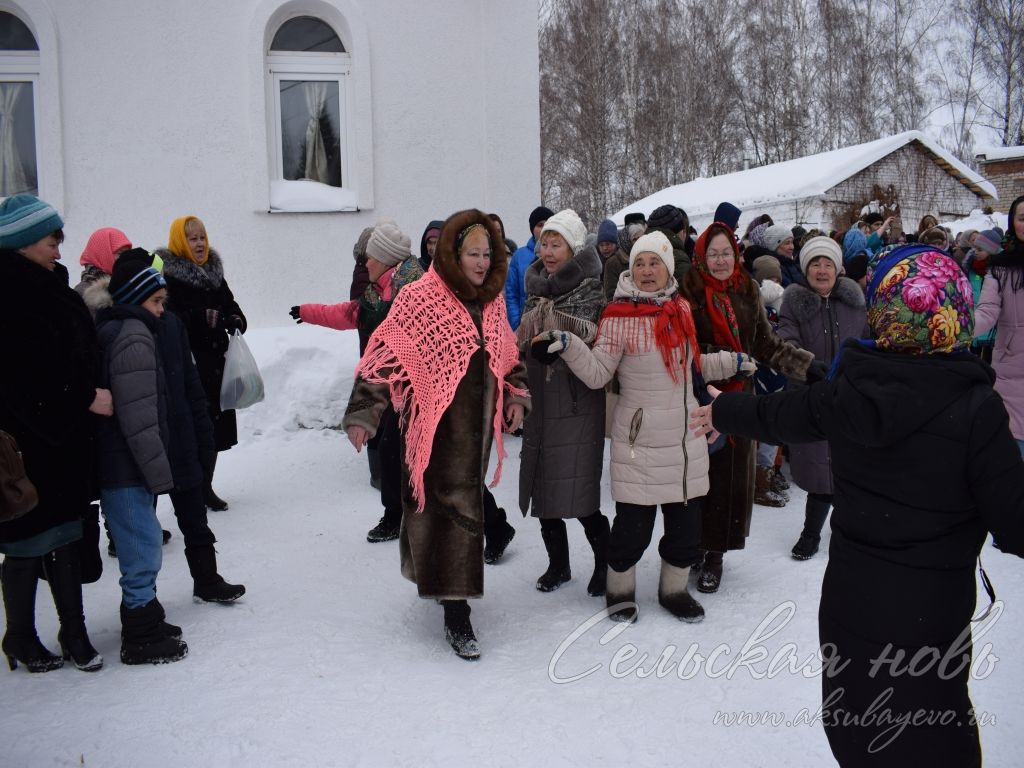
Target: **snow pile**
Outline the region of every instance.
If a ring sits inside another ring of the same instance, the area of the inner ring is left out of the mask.
[[[980,209],[974,209],[969,216],[958,219],[951,219],[940,222],[942,226],[946,227],[952,232],[954,236],[969,229],[981,231],[997,227],[1005,231],[1007,224],[1007,217],[1005,213],[984,214]]]
[[[400,576],[397,542],[367,544],[364,534],[380,517],[379,495],[369,487],[365,456],[354,451],[341,432],[320,428],[340,420],[357,357],[356,335],[300,325],[245,334],[266,378],[267,401],[240,413],[240,444],[219,456],[215,488],[232,506],[211,516],[221,573],[249,590],[237,605],[193,604],[181,537],[166,498],[157,513],[174,536],[163,552],[158,594],[171,622],[181,625],[191,653],[180,663],[156,667],[126,667],[118,661],[120,592],[116,562],[104,556],[105,572],[98,583],[84,587],[85,613],[93,642],[108,664],[91,675],[70,667],[40,675],[0,670],[2,765],[174,768],[181,766],[480,766],[719,765],[749,768],[834,765],[817,713],[822,680],[814,674],[820,587],[827,558],[828,530],[819,556],[797,563],[788,554],[801,529],[805,496],[795,488],[785,509],[755,508],[747,549],[727,554],[721,592],[699,597],[708,614],[703,624],[682,624],[657,605],[659,527],[637,571],[638,624],[614,624],[602,616],[603,601],[586,595],[593,558],[579,524],[568,522],[573,579],[552,594],[539,593],[533,585],[548,563],[536,520],[516,513],[519,439],[508,438],[504,480],[494,493],[518,532],[501,563],[485,569],[485,598],[472,602],[472,617],[484,654],[476,664],[457,659],[444,641],[441,609]],[[997,717],[980,731],[987,765],[1018,765],[1024,715],[1019,690],[1024,674],[1024,573],[1019,560],[985,546],[985,566],[1007,610],[975,645],[975,659],[989,653],[999,658],[970,688],[977,710]],[[44,584],[36,605],[40,638],[54,649],[58,624]],[[606,474],[602,481],[602,510],[613,513]],[[743,711],[758,720],[729,723]]]
[[[351,190],[335,187],[315,181],[305,179],[301,180],[275,180],[270,183],[270,206],[272,212],[313,212],[352,211],[357,210],[355,193]]]

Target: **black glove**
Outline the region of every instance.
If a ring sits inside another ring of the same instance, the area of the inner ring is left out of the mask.
[[[530,349],[530,353],[533,358],[544,365],[550,365],[560,358],[560,354],[556,352],[549,352],[548,347],[552,344],[548,338],[532,343]]]
[[[296,305],[291,307],[289,311],[290,316],[299,324],[303,323],[300,314],[300,305]]]
[[[827,380],[830,368],[824,362],[817,360],[813,360],[808,368],[805,376],[807,385]]]
[[[222,326],[229,334],[233,334],[236,330],[241,332],[242,326],[242,320],[239,316],[233,315],[227,316],[221,315],[221,322]]]

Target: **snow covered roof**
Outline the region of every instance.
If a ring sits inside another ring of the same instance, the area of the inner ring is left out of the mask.
[[[993,147],[980,150],[976,153],[977,160],[985,160],[989,161],[1024,158],[1024,146],[1011,146],[1007,147]]]
[[[625,214],[631,211],[638,211],[648,214],[661,205],[672,204],[685,209],[691,220],[713,214],[720,202],[728,201],[745,211],[801,199],[822,196],[830,189],[905,145],[916,142],[945,170],[981,197],[998,198],[995,187],[983,177],[959,161],[934,141],[918,131],[909,131],[866,143],[710,178],[698,178],[686,183],[666,188],[623,208],[610,217],[618,224],[622,224]]]

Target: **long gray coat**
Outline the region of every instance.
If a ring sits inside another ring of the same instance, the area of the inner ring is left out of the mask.
[[[787,287],[783,295],[778,333],[781,338],[813,353],[816,359],[830,366],[846,340],[852,338],[866,338],[867,332],[865,297],[858,284],[849,278],[839,277],[831,295],[824,298],[811,289],[795,283]],[[790,461],[794,482],[807,492],[832,495],[833,491],[831,457],[827,441],[790,445]],[[790,381],[790,388],[802,386],[799,382]]]
[[[591,340],[604,305],[603,290],[599,281],[602,265],[594,246],[587,246],[553,274],[548,275],[540,259],[527,269],[525,284],[529,295],[519,329],[520,344],[527,370],[532,409],[524,427],[519,485],[519,506],[524,515],[532,507],[532,515],[542,518],[576,518],[588,516],[599,510],[604,449],[606,398],[604,389],[590,389],[559,359],[550,365],[543,365],[529,355],[530,339],[537,333],[554,329],[571,331]]]

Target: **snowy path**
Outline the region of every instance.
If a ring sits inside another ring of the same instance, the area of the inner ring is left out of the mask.
[[[820,725],[715,725],[716,712],[780,712],[784,721],[819,706],[820,679],[786,671],[764,676],[771,659],[791,642],[801,663],[816,652],[816,609],[825,555],[798,564],[787,555],[802,523],[803,495],[797,490],[786,509],[756,508],[747,550],[727,556],[722,592],[701,598],[708,615],[702,625],[682,625],[656,603],[658,559],[653,544],[638,569],[639,623],[601,643],[602,635],[619,626],[602,619],[563,651],[552,674],[565,678],[597,668],[576,682],[557,684],[548,675],[559,645],[602,606],[584,591],[592,562],[580,525],[569,526],[574,579],[553,594],[540,594],[532,586],[546,563],[537,523],[514,512],[519,442],[511,438],[504,481],[495,494],[519,532],[503,562],[486,568],[486,597],[472,608],[484,655],[475,665],[455,658],[443,640],[440,607],[420,599],[398,572],[397,543],[367,544],[364,537],[379,515],[378,495],[368,486],[365,460],[335,430],[295,430],[292,424],[334,420],[347,397],[355,354],[354,338],[304,327],[252,332],[250,341],[266,375],[270,400],[242,415],[242,443],[221,457],[216,486],[232,509],[211,515],[224,576],[245,583],[249,592],[237,606],[194,605],[180,538],[167,501],[161,500],[160,517],[175,536],[165,550],[158,591],[171,621],[182,625],[191,652],[184,662],[155,668],[120,665],[117,568],[108,557],[102,581],[84,588],[89,630],[108,666],[92,675],[67,667],[41,676],[0,670],[0,766],[261,766],[666,765],[711,761],[724,766],[825,766],[834,764]],[[1024,629],[1024,574],[1018,561],[986,546],[986,567],[1007,610],[985,638],[999,658],[992,675],[971,684],[975,707],[998,718],[981,730],[986,765],[1016,765],[1024,712],[1019,696],[1024,660],[1017,640]],[[722,642],[728,645],[712,665],[643,677],[623,655],[631,643],[648,656],[641,670],[653,671],[662,652],[678,663],[693,643],[705,658]],[[759,643],[768,656],[723,675],[765,616],[791,604],[795,612],[776,634]],[[37,608],[40,637],[54,649],[57,622],[43,584]],[[605,511],[613,510],[605,481]]]

